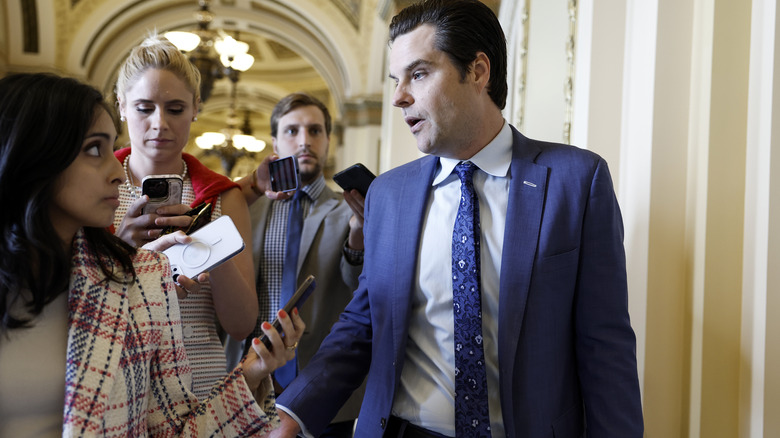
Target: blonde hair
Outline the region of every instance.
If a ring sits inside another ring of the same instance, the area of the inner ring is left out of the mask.
[[[151,68],[170,71],[183,81],[195,97],[193,102],[196,106],[200,99],[200,86],[201,78],[200,73],[179,49],[163,36],[152,34],[146,38],[141,44],[133,48],[119,70],[115,91],[117,98],[123,100],[126,93],[144,72]]]

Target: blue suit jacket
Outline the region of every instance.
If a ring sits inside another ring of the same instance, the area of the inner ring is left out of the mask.
[[[520,438],[553,437],[642,437],[643,424],[635,354],[635,337],[629,321],[622,220],[606,163],[596,154],[569,146],[527,139],[513,128],[513,154],[499,293],[499,369],[503,417],[507,436]],[[280,395],[278,403],[291,409],[315,435],[325,427],[352,390],[360,384],[367,373],[367,384],[356,433],[358,437],[381,438],[391,411],[404,360],[423,216],[439,159],[429,155],[378,176],[370,188],[366,203],[364,228],[366,247],[364,267],[355,296],[304,372]]]

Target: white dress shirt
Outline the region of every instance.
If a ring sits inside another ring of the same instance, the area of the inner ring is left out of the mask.
[[[452,234],[461,194],[461,184],[457,175],[452,172],[459,160],[440,158],[438,170],[433,182],[423,226],[418,259],[416,288],[414,292],[406,357],[393,407],[393,414],[421,427],[449,436],[455,436],[454,397],[455,390],[454,371],[454,328],[451,263]],[[499,279],[510,177],[509,170],[512,153],[512,138],[510,126],[505,122],[501,131],[489,144],[469,160],[480,169],[474,173],[473,182],[479,201],[481,237],[481,265],[483,344],[486,362],[490,417],[493,437],[504,436],[499,393],[498,348]]]

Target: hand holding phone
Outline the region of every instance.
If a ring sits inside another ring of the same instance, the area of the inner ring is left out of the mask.
[[[142,214],[154,213],[159,207],[171,205],[181,204],[183,185],[183,181],[180,175],[169,174],[163,175],[150,175],[145,177],[142,181],[142,194],[149,197],[148,203],[143,207]]]
[[[364,197],[366,196],[368,188],[375,177],[375,175],[363,165],[361,163],[357,163],[337,173],[333,177],[334,181],[345,191],[355,189]]]
[[[176,244],[163,251],[169,258],[174,280],[181,274],[191,278],[196,278],[200,273],[207,272],[218,266],[241,252],[245,247],[243,239],[229,216],[221,216],[191,234],[192,242],[185,244]]]
[[[309,275],[300,285],[294,294],[282,309],[289,315],[294,308],[298,308],[300,309],[316,287],[315,277],[313,275]],[[262,334],[260,341],[264,343],[269,350],[272,348],[271,343],[266,334]],[[275,318],[271,325],[281,333],[281,324],[277,318]]]
[[[185,227],[167,226],[161,231],[161,236],[172,233],[179,230],[183,231],[186,234],[191,234],[210,222],[212,213],[212,207],[211,203],[206,203],[204,202],[184,213],[185,216],[189,216],[193,218],[189,226]]]

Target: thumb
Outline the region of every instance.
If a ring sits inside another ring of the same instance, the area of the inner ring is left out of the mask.
[[[142,215],[142,211],[144,206],[148,203],[148,199],[149,199],[147,195],[143,195],[133,202],[128,208],[126,216],[133,217],[138,217]]]
[[[181,231],[176,231],[176,232],[165,235],[158,238],[153,241],[149,242],[142,247],[145,249],[159,251],[163,251],[176,244],[183,243],[188,243],[193,239]]]

